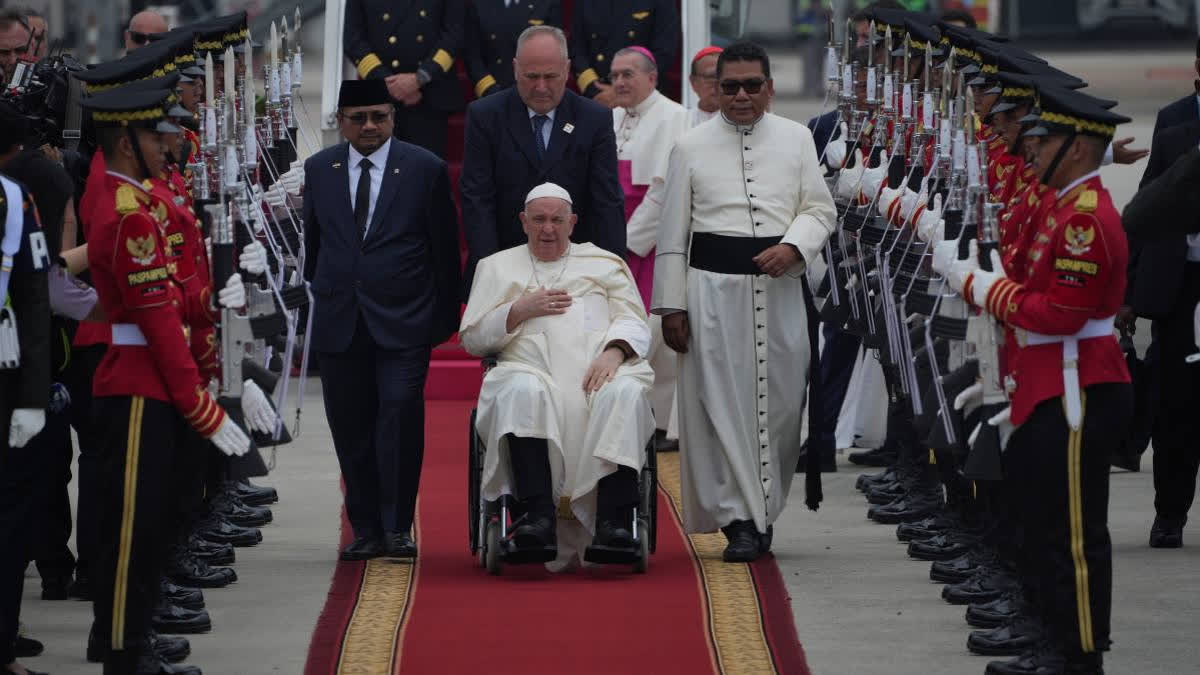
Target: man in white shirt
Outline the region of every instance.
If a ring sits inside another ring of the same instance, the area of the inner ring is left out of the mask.
[[[519,499],[516,509],[524,514],[501,547],[507,562],[546,562],[554,572],[574,566],[586,546],[631,554],[635,550],[631,515],[638,498],[638,477],[644,461],[643,449],[653,432],[653,420],[646,394],[655,376],[645,359],[651,338],[643,305],[628,268],[621,258],[590,243],[572,243],[569,238],[576,221],[568,192],[551,182],[531,189],[520,217],[528,241],[480,260],[460,329],[461,344],[474,355],[496,355],[499,363],[484,376],[475,425],[487,448],[482,485],[483,498],[493,501],[508,493]]]
[[[686,133],[677,143],[670,159],[656,261],[652,311],[662,316],[665,342],[681,354],[678,391],[684,528],[690,533],[723,530],[729,540],[725,561],[752,561],[770,548],[770,526],[784,508],[801,445],[801,415],[816,338],[816,319],[803,272],[816,259],[835,225],[836,211],[818,164],[811,132],[805,127],[767,112],[773,92],[767,55],[759,46],[743,42],[725,48],[718,60],[722,115]],[[820,503],[819,471],[810,463],[807,503],[813,509]]]
[[[610,74],[616,107],[613,114],[617,151],[619,177],[624,196],[626,227],[627,260],[643,301],[648,309],[653,279],[654,253],[660,220],[667,161],[675,140],[688,128],[684,126],[686,110],[657,91],[657,66],[651,52],[644,47],[632,46],[617,51],[613,58]],[[668,449],[671,445],[665,441],[674,400],[678,356],[663,343],[659,316],[650,318],[652,336],[649,360],[655,374],[655,383],[651,399],[656,418],[657,435],[663,448]]]

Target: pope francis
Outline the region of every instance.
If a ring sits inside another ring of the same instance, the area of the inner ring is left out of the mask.
[[[460,329],[461,344],[473,355],[496,355],[498,364],[485,375],[478,404],[476,428],[487,447],[481,494],[490,501],[508,493],[516,498],[519,516],[503,545],[510,561],[545,562],[555,572],[576,566],[587,545],[616,550],[633,549],[631,512],[638,499],[638,478],[644,459],[644,450],[655,429],[647,394],[655,376],[645,359],[651,338],[643,303],[627,265],[617,256],[589,243],[572,243],[569,238],[576,220],[568,192],[547,182],[529,192],[520,218],[529,242],[480,260]]]

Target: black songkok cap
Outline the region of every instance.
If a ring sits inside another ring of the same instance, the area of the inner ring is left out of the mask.
[[[368,106],[393,103],[385,82],[381,79],[368,79],[366,80],[343,80],[339,93],[338,108]]]

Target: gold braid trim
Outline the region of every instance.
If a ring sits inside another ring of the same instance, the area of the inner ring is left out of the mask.
[[[130,112],[113,112],[93,111],[92,115],[94,120],[105,122],[120,122],[143,121],[151,120],[164,117],[164,113],[161,107],[156,107],[148,109]]]
[[[365,78],[376,68],[382,65],[380,58],[374,53],[367,53],[358,63],[356,67],[360,78]]]
[[[438,49],[431,58],[444,72],[448,72],[452,67],[454,62],[454,58],[450,53],[443,49]]]
[[[577,79],[577,84],[581,93],[585,92],[590,85],[600,79],[599,76],[591,67],[580,73]]]
[[[491,74],[487,74],[475,84],[474,91],[477,98],[481,98],[486,91],[497,84],[497,82]]]
[[[1116,127],[1068,115],[1064,115],[1057,113],[1043,111],[1040,116],[1041,120],[1054,124],[1074,127],[1076,132],[1089,131],[1093,133],[1110,136],[1115,135]]]
[[[1002,92],[1002,96],[1008,98],[1028,98],[1033,97],[1035,92],[1032,88],[1023,88],[1016,87],[1012,88],[1004,88]]]

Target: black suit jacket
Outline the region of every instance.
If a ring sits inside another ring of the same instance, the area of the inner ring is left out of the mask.
[[[1152,135],[1152,151],[1142,178],[1139,184],[1139,188],[1153,180],[1175,161],[1188,148],[1172,148],[1168,146],[1164,147],[1168,156],[1163,156],[1163,152],[1155,152],[1161,148],[1156,145],[1160,132],[1179,125],[1200,120],[1200,105],[1195,94],[1191,94],[1175,101],[1161,109],[1156,117],[1156,121]]]
[[[543,24],[563,28],[561,0],[528,0],[506,8],[503,0],[475,0],[467,5],[464,48],[466,69],[477,98],[496,93],[514,84],[513,60],[515,56],[517,39],[522,31],[531,26]]]
[[[1188,179],[1194,178],[1194,172],[1186,170],[1195,163],[1187,161],[1189,150],[1193,155],[1200,139],[1200,119],[1194,119],[1158,130],[1153,139],[1150,161],[1138,193],[1125,209],[1123,220],[1131,250],[1126,301],[1140,317],[1163,318],[1176,306],[1186,266],[1187,243],[1184,236],[1178,233],[1164,237],[1154,235],[1153,231],[1164,222],[1188,223],[1198,218],[1195,195],[1200,186]]]
[[[355,65],[360,78],[384,78],[395,73],[412,73],[421,68],[432,77],[431,81],[422,88],[422,99],[417,107],[440,112],[454,112],[462,109],[464,101],[453,64],[461,55],[465,9],[463,0],[347,0],[344,15],[344,53]]]
[[[626,247],[623,194],[618,181],[615,138],[611,110],[567,90],[556,111],[546,158],[540,162],[528,110],[515,87],[478,100],[468,105],[461,187],[464,229],[469,250],[463,296],[467,297],[477,260],[526,241],[518,216],[523,209],[525,196],[534,186],[553,181],[569,192],[578,221],[571,239],[577,242],[591,242],[624,258]]]
[[[441,343],[457,330],[458,316],[459,259],[457,237],[457,218],[445,162],[426,150],[393,138],[374,210],[365,240],[354,220],[349,183],[348,143],[344,142],[312,155],[306,162],[303,212],[306,252],[305,277],[309,280],[316,301],[311,336],[313,350],[339,353],[349,347],[360,312],[375,342],[385,350]]]
[[[812,131],[818,158],[823,157],[826,145],[833,139],[840,137],[840,129],[838,125],[838,112],[834,110],[825,113],[818,117],[811,118],[806,126]]]

